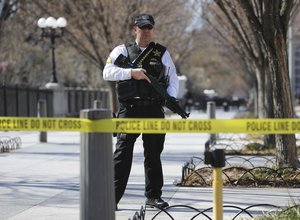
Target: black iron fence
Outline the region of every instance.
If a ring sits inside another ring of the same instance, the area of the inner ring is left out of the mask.
[[[38,101],[42,99],[46,101],[47,109],[47,116],[51,117],[55,116],[54,109],[54,89],[38,88],[19,86],[10,86],[0,85],[0,116],[34,117],[37,116],[37,107]],[[67,105],[64,115],[68,117],[78,117],[79,113],[81,109],[90,108],[93,106],[93,100],[100,100],[103,108],[109,108],[109,104],[108,91],[104,90],[93,90],[83,89],[65,88],[62,90],[64,97],[63,103],[59,103],[62,105]]]
[[[94,90],[80,89],[66,88],[65,91],[65,98],[68,104],[67,107],[67,112],[66,116],[77,117],[79,116],[79,113],[81,109],[85,109],[94,107],[93,106],[93,102],[96,100],[100,100],[101,102],[101,107],[109,109],[109,95],[107,90]]]
[[[180,219],[174,217],[177,213],[185,211],[186,215],[185,219],[194,220],[202,219],[203,220],[213,220],[212,213],[213,207],[203,209],[199,209],[192,206],[184,205],[174,205],[161,209],[156,206],[154,210],[153,207],[144,207],[142,206],[140,210],[135,212],[133,216],[132,220],[143,220],[147,219],[156,220],[163,219],[178,220]],[[287,209],[299,207],[297,205],[290,207],[281,207],[271,204],[256,204],[244,208],[239,206],[231,205],[223,205],[223,215],[229,220],[248,219],[252,219],[256,216],[260,216],[259,220],[260,219],[269,219],[268,217],[262,218],[270,214],[285,212]],[[131,218],[128,219],[131,220]]]

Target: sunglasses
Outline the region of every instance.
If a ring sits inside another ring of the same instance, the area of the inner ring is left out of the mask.
[[[146,26],[138,27],[143,30],[149,29],[148,30],[154,29],[153,28],[153,26],[149,25],[144,25]]]

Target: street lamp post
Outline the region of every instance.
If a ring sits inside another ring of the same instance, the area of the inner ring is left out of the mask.
[[[67,22],[65,18],[63,17],[56,19],[53,17],[49,17],[47,18],[40,18],[37,23],[38,27],[42,29],[42,37],[48,37],[50,38],[52,53],[52,77],[50,83],[54,83],[57,84],[58,82],[56,72],[55,53],[55,39],[63,36],[63,29],[67,26]],[[56,30],[60,29],[59,30],[59,31]]]

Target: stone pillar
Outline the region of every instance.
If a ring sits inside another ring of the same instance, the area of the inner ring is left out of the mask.
[[[53,117],[63,117],[66,115],[68,108],[67,109],[68,102],[65,98],[65,91],[63,86],[57,83],[53,83],[51,82],[46,84],[46,88],[53,90]]]

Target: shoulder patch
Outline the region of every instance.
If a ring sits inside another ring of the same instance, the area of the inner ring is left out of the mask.
[[[112,60],[110,56],[109,56],[106,62],[108,64],[112,64]]]

